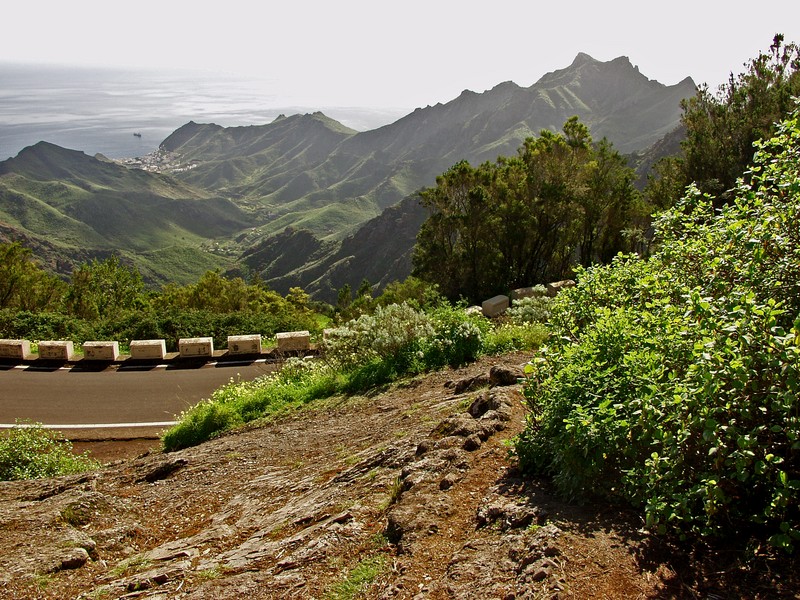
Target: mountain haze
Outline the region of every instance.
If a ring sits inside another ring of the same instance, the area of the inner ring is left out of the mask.
[[[515,153],[525,139],[546,129],[558,132],[569,117],[577,114],[596,140],[606,136],[621,153],[641,153],[679,126],[681,99],[694,95],[696,87],[689,77],[671,87],[646,78],[625,56],[604,63],[580,53],[569,67],[549,73],[526,89],[508,81],[480,94],[468,90],[449,102],[418,109],[393,123],[371,131],[357,132],[320,113],[279,117],[269,124],[227,128],[214,124],[187,123],[165,139],[160,148],[162,176],[129,169],[41,143],[0,164],[0,230],[17,230],[20,237],[39,239],[53,235],[73,246],[79,241],[101,252],[117,248],[138,264],[152,246],[166,252],[178,248],[192,255],[196,269],[209,263],[244,274],[258,273],[280,292],[299,284],[327,300],[335,299],[335,290],[346,282],[355,288],[364,277],[379,285],[408,274],[415,235],[425,215],[415,199],[420,188],[435,185],[435,177],[463,158],[475,164]],[[176,264],[160,270],[154,257],[147,267],[152,280],[165,279]],[[30,218],[19,217],[20,211],[30,213]]]

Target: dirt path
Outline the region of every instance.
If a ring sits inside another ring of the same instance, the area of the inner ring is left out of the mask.
[[[571,506],[553,496],[544,483],[520,478],[508,456],[508,441],[523,427],[525,410],[515,376],[527,357],[521,354],[483,360],[464,369],[431,374],[367,397],[336,399],[291,418],[222,437],[195,448],[169,454],[153,453],[114,464],[97,473],[43,481],[0,483],[0,594],[5,598],[340,598],[348,585],[355,588],[360,576],[366,582],[361,597],[389,599],[454,598],[632,598],[713,596],[714,590],[731,591],[730,584],[701,580],[694,571],[673,569],[674,549],[644,535],[635,516],[606,506]]]

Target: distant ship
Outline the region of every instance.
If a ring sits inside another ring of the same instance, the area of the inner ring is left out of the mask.
[[[132,134],[135,135],[133,136],[140,138],[142,137],[142,134],[137,132],[136,132]]]

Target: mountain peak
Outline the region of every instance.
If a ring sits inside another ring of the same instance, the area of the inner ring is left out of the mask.
[[[68,160],[70,159],[86,159],[91,158],[82,151],[69,149],[57,145],[46,141],[40,141],[32,145],[25,147],[19,152],[16,158],[9,159],[9,161],[15,161],[19,164],[39,160],[49,160],[56,158]]]
[[[588,54],[583,52],[579,52],[569,67],[577,67],[581,66],[585,64],[589,64],[599,62]]]

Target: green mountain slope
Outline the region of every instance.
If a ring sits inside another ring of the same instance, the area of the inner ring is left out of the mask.
[[[241,259],[250,272],[257,271],[269,286],[284,294],[293,286],[301,287],[317,299],[332,303],[336,302],[338,290],[346,284],[355,290],[364,279],[381,289],[391,282],[405,279],[411,272],[411,256],[417,233],[427,214],[416,196],[411,195],[361,226],[358,230],[338,243],[321,243],[308,231],[288,230],[263,242],[259,246],[244,253]],[[295,258],[294,263],[286,263],[284,256],[306,257],[304,262]]]
[[[187,124],[164,142],[164,148],[176,154],[184,164],[192,163],[194,168],[175,175],[188,182],[264,207],[274,217],[258,231],[260,235],[274,235],[288,226],[303,226],[322,239],[340,240],[368,220],[421,187],[434,184],[435,176],[463,158],[476,163],[515,153],[525,138],[545,129],[558,130],[569,117],[577,114],[590,128],[594,138],[608,137],[623,154],[638,151],[650,146],[679,124],[680,100],[694,94],[695,86],[690,78],[669,87],[643,76],[625,56],[605,63],[580,53],[569,67],[548,74],[526,89],[508,81],[480,94],[468,90],[450,102],[419,109],[394,123],[369,132],[355,133],[319,113],[281,118],[266,126],[228,129],[213,125]]]
[[[107,256],[115,251],[139,266],[150,281],[191,280],[208,268],[229,266],[229,259],[214,255],[203,249],[212,239],[228,236],[249,226],[249,216],[230,200],[217,197],[169,177],[126,168],[117,164],[90,157],[84,153],[41,142],[24,150],[16,157],[0,163],[0,220],[4,239],[22,239],[36,248],[45,264],[57,265],[56,271],[68,273],[77,257]],[[196,266],[187,271],[183,264]],[[176,255],[185,259],[175,261]]]

